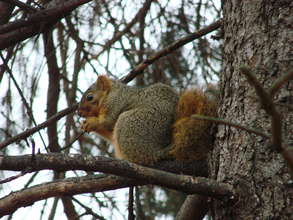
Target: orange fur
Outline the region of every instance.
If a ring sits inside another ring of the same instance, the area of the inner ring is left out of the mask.
[[[86,132],[94,131],[100,135],[101,136],[110,141],[112,141],[113,135],[113,131],[106,126],[107,122],[106,121],[106,116],[108,112],[108,110],[104,105],[104,99],[106,98],[112,87],[112,82],[107,76],[103,75],[99,76],[96,82],[96,86],[97,90],[93,90],[89,92],[94,93],[94,100],[92,101],[87,101],[85,97],[82,101],[79,108],[79,115],[86,118],[86,120],[84,121],[82,126]]]
[[[108,140],[112,141],[113,133],[113,131],[110,131],[103,126],[101,126],[95,130],[96,132]],[[97,113],[98,117],[97,116],[98,120],[98,124],[103,125],[105,122],[105,118],[107,113],[107,109],[102,105],[101,105],[98,110],[98,115]]]
[[[176,120],[173,126],[173,132],[172,143],[173,147],[170,152],[176,159],[181,160],[186,160],[190,159],[195,160],[203,158],[210,149],[212,139],[211,141],[209,131],[212,122],[196,119],[189,116],[196,114],[208,116],[216,116],[216,103],[208,99],[202,91],[198,90],[187,90],[180,96],[179,101],[177,105],[176,116]]]
[[[116,157],[122,159],[129,159],[134,160],[138,157],[143,158],[143,161],[151,163],[162,158],[175,158],[179,160],[196,160],[201,159],[206,156],[212,145],[211,122],[209,121],[196,119],[191,115],[195,114],[209,116],[216,116],[216,100],[211,99],[199,90],[187,90],[180,96],[176,107],[176,112],[175,121],[172,127],[171,151],[169,147],[164,151],[152,152],[157,150],[150,145],[150,153],[143,155],[128,155],[128,151],[122,151],[121,148],[126,146],[119,146],[117,139],[117,132],[115,132],[117,117],[112,117],[109,113],[117,108],[121,108],[119,101],[126,105],[130,104],[124,100],[125,94],[123,98],[115,97],[118,101],[111,104],[113,105],[106,108],[105,101],[112,89],[120,89],[112,84],[117,82],[111,80],[106,76],[103,75],[98,77],[96,83],[92,85],[84,95],[79,108],[79,115],[86,118],[82,125],[82,129],[87,132],[94,131],[109,141],[114,145]],[[177,101],[177,95],[173,92],[174,98],[170,105],[170,111],[173,111]],[[158,94],[152,94],[154,102],[158,103],[162,97]],[[129,92],[129,95],[133,96],[133,91],[124,88],[123,92]],[[152,103],[147,103],[144,107],[148,107]],[[170,132],[170,123],[167,130],[166,131]],[[172,112],[172,116],[171,120],[173,120],[174,112]],[[146,146],[140,146],[143,148],[148,146],[146,142]],[[144,117],[143,113],[139,117]],[[134,107],[136,103],[132,103]],[[167,135],[164,137],[169,138]],[[145,152],[145,150],[140,151]]]
[[[96,83],[98,88],[102,89],[101,90],[109,92],[111,90],[112,86],[112,81],[105,75],[100,75],[97,80]]]

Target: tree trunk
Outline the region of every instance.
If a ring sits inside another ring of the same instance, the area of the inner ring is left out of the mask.
[[[248,1],[232,0],[223,1],[224,27],[224,61],[223,72],[221,76],[221,93],[222,99],[218,117],[250,127],[259,129],[268,134],[272,133],[271,128],[270,118],[261,107],[254,88],[249,85],[244,75],[240,73],[239,68],[243,65],[248,66],[254,70],[258,80],[266,89],[272,86],[273,82],[292,70],[293,62],[292,56],[293,46],[293,4],[292,0],[252,0]],[[268,139],[231,127],[220,125],[217,133],[216,144],[210,159],[210,166],[212,177],[220,181],[229,183],[239,190],[239,197],[233,205],[214,200],[211,211],[212,219],[293,219],[293,191],[288,184],[292,178],[287,164],[280,153],[276,151]],[[293,114],[288,107],[275,106],[282,116],[283,126],[283,141],[292,145],[293,131]],[[274,102],[280,102],[292,106],[293,80],[283,85],[282,89],[274,96]]]

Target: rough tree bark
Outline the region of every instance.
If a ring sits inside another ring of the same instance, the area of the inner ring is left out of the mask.
[[[257,0],[245,1],[232,0],[223,2],[224,26],[224,61],[223,72],[221,76],[222,96],[222,101],[220,109],[220,117],[235,122],[262,130],[270,134],[270,118],[260,106],[254,89],[247,82],[244,76],[240,73],[239,69],[242,65],[246,65],[256,71],[256,76],[264,88],[269,88],[275,80],[292,70],[293,37],[292,33],[293,17],[293,2],[289,0],[276,1],[272,0]],[[228,182],[238,189],[240,193],[238,200],[235,204],[227,204],[214,200],[211,213],[214,219],[292,219],[293,207],[293,191],[288,185],[291,178],[289,172],[288,166],[283,158],[266,139],[228,126],[219,126],[216,144],[210,159],[210,167],[213,178],[219,181]],[[276,106],[282,115],[283,123],[283,140],[292,145],[293,119],[293,113],[286,107]],[[293,81],[291,80],[283,86],[281,90],[275,95],[274,101],[292,105]]]

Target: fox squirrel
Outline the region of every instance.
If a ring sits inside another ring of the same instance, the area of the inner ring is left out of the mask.
[[[89,132],[94,131],[114,145],[116,158],[122,159],[141,164],[150,165],[165,159],[192,160],[203,159],[211,146],[211,136],[209,132],[211,126],[211,122],[190,117],[193,114],[199,114],[213,117],[216,113],[216,102],[211,100],[202,92],[198,90],[188,90],[180,96],[169,86],[159,83],[143,88],[137,88],[128,86],[118,81],[112,80],[104,75],[100,75],[97,80],[84,94],[79,105],[78,114],[87,119],[81,123],[82,130]]]

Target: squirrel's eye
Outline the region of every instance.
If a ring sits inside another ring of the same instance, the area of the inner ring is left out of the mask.
[[[93,96],[94,95],[90,94],[86,96],[86,100],[88,101],[92,101],[93,100]]]

